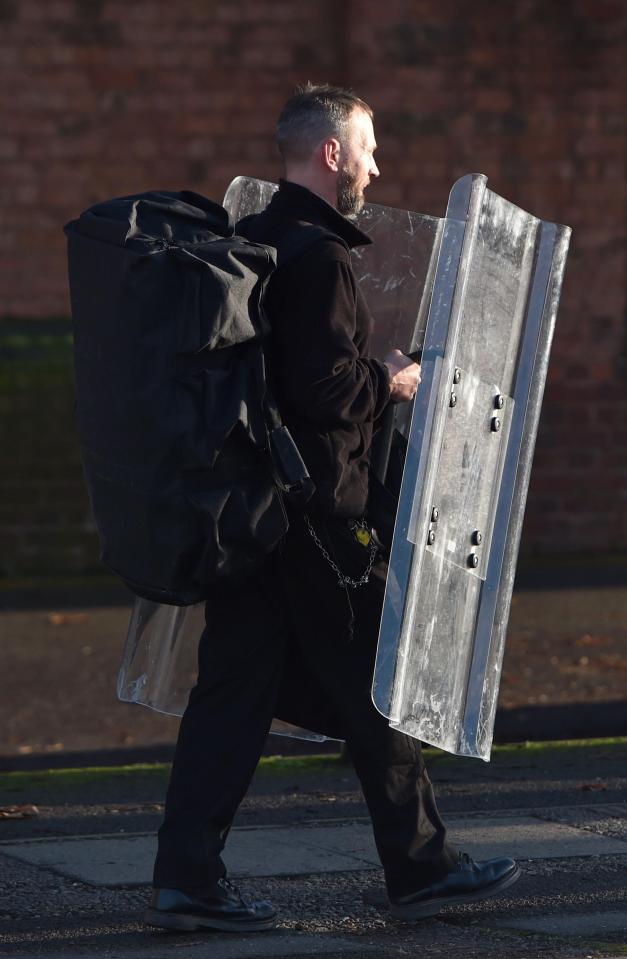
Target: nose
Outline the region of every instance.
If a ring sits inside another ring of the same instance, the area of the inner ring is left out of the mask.
[[[369,174],[372,177],[377,177],[381,174],[373,157],[372,159]]]

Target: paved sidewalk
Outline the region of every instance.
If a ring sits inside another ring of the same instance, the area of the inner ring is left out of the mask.
[[[28,802],[37,804],[29,818],[0,820],[0,954],[30,959],[107,956],[111,959],[168,959],[172,957],[224,959],[339,957],[462,956],[466,959],[612,957],[627,954],[627,745],[626,741],[496,750],[491,765],[431,753],[431,773],[454,841],[479,858],[512,853],[521,863],[523,877],[500,898],[443,911],[440,917],[409,925],[394,921],[386,910],[382,879],[363,802],[351,769],[332,759],[263,764],[229,838],[226,857],[231,871],[248,894],[273,900],[280,912],[278,929],[257,935],[207,933],[167,934],[144,927],[140,918],[148,895],[155,829],[161,817],[165,769],[0,775],[0,805],[29,816]]]
[[[379,861],[369,823],[346,820],[329,825],[276,826],[233,828],[224,857],[230,875],[236,879],[353,872],[378,869]],[[451,841],[478,860],[508,855],[526,861],[592,856],[627,855],[627,839],[601,836],[585,828],[579,828],[542,819],[543,809],[533,815],[494,816],[490,814],[469,819],[448,818]],[[122,837],[114,835],[79,836],[66,839],[33,839],[17,842],[0,842],[0,853],[26,863],[53,869],[65,876],[97,886],[118,887],[146,886],[150,883],[157,841],[153,832]],[[627,804],[601,808],[605,814],[627,820]]]

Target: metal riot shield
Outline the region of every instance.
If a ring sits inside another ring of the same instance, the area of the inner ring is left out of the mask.
[[[571,229],[539,220],[486,189],[486,177],[470,174],[455,184],[450,196],[423,347],[423,378],[415,404],[395,528],[373,687],[373,701],[395,728],[452,753],[489,759],[507,622],[527,489],[551,342]]]
[[[408,353],[420,350],[425,331],[428,308],[444,221],[438,218],[376,205],[366,205],[358,218],[357,225],[373,239],[372,245],[353,251],[355,276],[361,285],[374,317],[373,354],[381,359],[392,348],[396,347]],[[174,607],[137,599],[132,614],[118,679],[118,697],[124,701],[139,703],[169,714],[182,715],[196,675],[198,641],[204,625],[204,606]],[[235,221],[265,208],[277,188],[276,184],[239,176],[229,186],[223,203]],[[411,410],[405,405],[391,408],[392,416],[388,418],[388,433],[395,427],[406,434]],[[318,740],[326,737],[275,720],[272,732]]]

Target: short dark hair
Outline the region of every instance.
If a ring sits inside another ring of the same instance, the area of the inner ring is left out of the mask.
[[[309,82],[303,86],[299,86],[292,97],[287,101],[278,119],[276,135],[280,153],[285,161],[307,159],[319,143],[330,135],[340,140],[344,138],[349,118],[357,107],[373,117],[373,110],[351,90],[326,84],[313,84]]]

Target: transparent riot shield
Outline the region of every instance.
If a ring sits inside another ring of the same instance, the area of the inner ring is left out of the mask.
[[[424,337],[431,289],[443,223],[439,218],[376,204],[366,204],[355,220],[356,225],[373,240],[371,245],[356,248],[352,254],[354,271],[374,318],[372,354],[382,359],[390,349],[397,348],[407,353],[420,351]],[[277,188],[276,184],[244,177],[236,177],[226,191],[224,204],[235,222],[266,207]]]
[[[132,611],[122,663],[118,675],[117,693],[121,700],[146,705],[158,711],[181,716],[185,708],[189,692],[196,679],[198,645],[204,626],[204,603],[188,607],[168,605],[137,598]]]
[[[382,359],[392,347],[408,353],[419,351],[423,341],[431,289],[444,222],[437,218],[397,209],[366,204],[356,224],[373,239],[373,244],[353,251],[354,270],[374,317],[373,354]],[[179,715],[183,712],[196,675],[198,642],[204,625],[204,606],[174,607],[139,599],[135,603],[118,678],[118,695],[120,699],[145,705],[162,712]],[[247,215],[263,210],[277,188],[276,184],[239,176],[230,184],[223,202],[235,222]],[[405,433],[409,425],[409,408],[391,407],[387,427],[390,434],[395,427]],[[275,720],[272,732],[320,740],[326,737]]]
[[[395,728],[453,753],[489,759],[506,629],[527,489],[550,348],[571,230],[538,220],[486,189],[486,177],[471,174],[456,183],[451,192],[423,347],[423,379],[415,403],[393,541],[373,687],[373,701]]]
[[[205,603],[184,607],[168,605],[137,598],[132,611],[122,662],[118,675],[117,692],[119,700],[145,705],[157,711],[174,715],[183,715],[190,690],[196,681],[198,644],[205,625]],[[319,741],[323,741],[326,737],[276,719],[271,727],[274,733]]]

